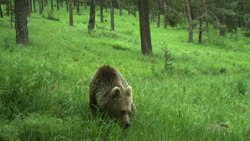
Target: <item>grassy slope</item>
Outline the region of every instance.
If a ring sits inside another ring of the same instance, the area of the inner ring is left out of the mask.
[[[239,34],[235,40],[229,37],[220,39],[214,31],[205,36],[205,45],[191,44],[186,43],[187,33],[182,26],[167,29],[159,28],[153,23],[151,26],[154,55],[146,57],[141,55],[138,24],[137,18],[125,14],[121,17],[116,16],[116,32],[109,32],[109,22],[101,24],[97,17],[97,29],[89,35],[87,31],[88,11],[82,11],[82,15],[74,15],[74,27],[69,27],[65,9],[53,13],[60,21],[50,21],[35,13],[29,19],[30,46],[26,47],[15,45],[15,30],[9,26],[8,17],[0,20],[0,93],[1,98],[0,131],[0,140],[151,140],[244,140],[250,123],[250,95],[249,91],[250,87],[250,50],[249,46],[250,40],[243,37]],[[89,119],[88,100],[88,84],[97,67],[104,64],[109,64],[118,68],[123,74],[133,88],[134,97],[137,108],[137,112],[133,119],[131,128],[124,130],[120,129],[116,124],[99,119],[93,120]],[[173,71],[164,71],[164,49],[166,45],[174,59],[172,63]],[[105,13],[105,18],[109,21],[109,14]],[[49,10],[45,10],[45,17]],[[244,93],[244,96],[239,93]]]

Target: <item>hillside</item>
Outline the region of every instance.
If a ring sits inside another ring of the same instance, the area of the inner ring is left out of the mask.
[[[74,14],[74,27],[68,26],[68,15],[65,8],[58,11],[54,11],[53,16],[60,21],[47,20],[49,10],[45,10],[44,17],[35,12],[28,18],[30,45],[24,46],[15,44],[15,29],[10,27],[9,17],[0,18],[0,126],[0,140],[124,140],[128,141],[135,140],[151,141],[156,140],[182,140],[241,141],[245,140],[250,123],[250,38],[243,37],[242,30],[235,35],[220,38],[217,31],[211,27],[211,32],[204,37],[204,44],[187,44],[187,36],[186,25],[180,25],[166,29],[156,27],[156,23],[151,23],[151,30],[153,50],[153,56],[142,56],[140,50],[140,43],[138,17],[125,14],[119,17],[116,10],[115,21],[115,32],[110,32],[109,13],[104,13],[106,22],[101,24],[97,15],[96,27],[93,33],[88,33],[87,29],[88,17],[88,10],[82,10],[80,15]],[[132,124],[129,129],[123,130],[115,122],[99,119],[92,119],[88,107],[88,89],[90,80],[97,68],[106,63],[115,67],[121,72],[133,89],[134,100],[138,110],[132,119]],[[166,59],[165,54],[169,55],[173,60]],[[165,69],[166,60],[170,67]]]

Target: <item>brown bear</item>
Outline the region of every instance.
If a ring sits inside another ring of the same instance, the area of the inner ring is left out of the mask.
[[[89,95],[90,101],[89,105],[93,115],[97,115],[97,111],[103,115],[109,115],[109,117],[116,119],[124,129],[130,126],[130,115],[134,112],[135,108],[133,102],[132,88],[128,85],[126,81],[123,77],[120,72],[119,72],[114,68],[108,65],[104,65],[97,70],[90,83],[89,91]]]

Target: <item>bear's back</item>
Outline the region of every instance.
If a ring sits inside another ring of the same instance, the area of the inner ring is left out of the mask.
[[[95,92],[100,92],[101,94],[105,94],[110,91],[113,87],[117,86],[120,87],[124,87],[126,88],[128,86],[122,75],[114,68],[110,66],[106,65],[101,67],[100,67],[94,76],[91,83],[91,89],[95,89],[97,91]]]

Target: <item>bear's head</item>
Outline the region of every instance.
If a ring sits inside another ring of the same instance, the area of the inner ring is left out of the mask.
[[[130,126],[130,116],[134,110],[133,103],[132,89],[129,85],[127,88],[123,88],[121,89],[118,87],[113,87],[109,94],[109,97],[111,101],[108,108],[108,113],[109,115],[117,120],[123,128],[126,128]]]

